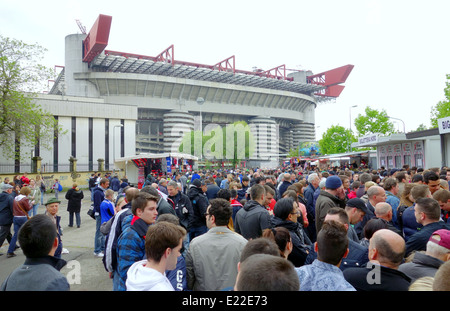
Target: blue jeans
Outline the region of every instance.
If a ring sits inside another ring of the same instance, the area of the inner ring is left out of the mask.
[[[100,214],[95,216],[96,220],[96,227],[95,238],[94,253],[97,253],[104,252],[105,246],[105,236],[101,233],[100,229],[101,225],[101,218]]]
[[[69,226],[73,226],[73,222],[74,214],[75,214],[76,221],[76,225],[79,227],[81,224],[81,219],[79,211],[78,213],[74,212],[69,212]]]
[[[38,211],[39,204],[34,204],[36,205],[33,205],[31,210],[28,213],[29,216],[31,217],[36,215],[37,213],[37,209]]]
[[[27,221],[27,217],[25,216],[15,216],[14,218],[13,216],[14,234],[9,245],[7,253],[13,253],[15,249],[19,230],[23,224]]]

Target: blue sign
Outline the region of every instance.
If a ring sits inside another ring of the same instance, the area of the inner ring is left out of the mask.
[[[170,173],[171,171],[171,157],[166,157],[167,172]]]

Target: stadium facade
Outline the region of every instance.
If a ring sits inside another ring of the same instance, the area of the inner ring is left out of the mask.
[[[209,124],[225,125],[238,121],[245,121],[250,125],[257,144],[251,160],[261,163],[276,160],[279,154],[287,153],[302,142],[315,140],[315,109],[318,103],[338,97],[344,88],[343,84],[354,67],[349,65],[318,74],[308,71],[290,70],[284,65],[268,70],[243,71],[235,68],[235,55],[213,65],[206,65],[181,61],[174,58],[174,45],[155,56],[149,56],[106,50],[112,17],[100,14],[89,33],[72,34],[65,37],[65,62],[49,92],[38,96],[37,103],[54,115],[58,122],[67,133],[59,136],[53,141],[53,148],[46,150],[35,145],[32,155],[41,157],[45,170],[62,171],[71,157],[77,159],[79,169],[97,170],[97,159],[104,159],[105,169],[113,169],[114,159],[145,153],[175,152],[184,133],[198,127],[199,121],[203,129]],[[27,171],[26,164],[21,169],[16,167],[16,171]]]

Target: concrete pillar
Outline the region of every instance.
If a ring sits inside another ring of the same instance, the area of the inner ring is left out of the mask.
[[[105,160],[101,158],[99,158],[98,160],[97,158],[98,164],[98,171],[103,172],[104,170],[104,164]]]
[[[250,129],[255,139],[256,143],[255,153],[254,153],[252,158],[259,159],[263,159],[267,160],[273,158],[277,158],[279,151],[279,131],[276,121],[269,117],[263,116],[259,116],[249,120]]]
[[[77,170],[77,159],[71,156],[69,159],[70,165],[70,172],[76,172]]]
[[[186,111],[177,110],[173,110],[168,112],[163,115],[164,127],[164,152],[180,153],[179,148],[184,134],[190,132],[194,130],[194,116]],[[184,153],[190,153],[185,151]]]

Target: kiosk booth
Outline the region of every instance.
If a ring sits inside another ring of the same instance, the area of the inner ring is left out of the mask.
[[[127,176],[129,183],[136,185],[140,189],[141,189],[147,175],[151,173],[156,177],[163,176],[177,172],[191,172],[196,167],[198,159],[197,157],[187,154],[179,153],[166,153],[156,154],[146,153],[128,157],[118,158],[115,161],[115,168],[123,172],[124,175]]]

